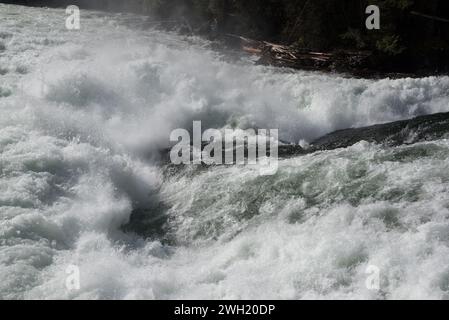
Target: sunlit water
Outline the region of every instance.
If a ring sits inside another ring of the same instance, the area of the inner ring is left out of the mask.
[[[0,299],[42,298],[136,299],[263,299],[356,298],[380,299],[449,298],[449,141],[443,140],[393,148],[363,142],[349,148],[281,160],[277,175],[264,177],[250,167],[185,168],[173,172],[155,162],[158,150],[167,146],[170,132],[176,128],[189,128],[194,120],[201,120],[206,128],[279,128],[282,140],[294,142],[308,141],[335,130],[397,120],[449,110],[449,77],[373,81],[256,66],[247,58],[231,62],[212,49],[206,40],[139,28],[140,17],[110,16],[83,10],[80,31],[65,30],[65,11],[0,5]],[[66,270],[71,264],[80,267],[80,290],[66,290]],[[366,285],[368,266],[380,268],[380,291],[369,290]]]

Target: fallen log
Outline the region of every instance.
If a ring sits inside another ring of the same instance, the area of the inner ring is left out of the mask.
[[[412,11],[411,10],[410,14],[421,17],[429,19],[436,21],[442,22],[449,23],[449,19],[447,19],[439,17],[426,14],[420,12]]]
[[[285,45],[277,44],[265,41],[259,41],[236,35],[229,34],[225,36],[232,40],[233,45],[236,46],[245,52],[259,57],[258,64],[269,65],[297,69],[322,71],[353,72],[359,72],[364,69],[368,69],[371,52],[363,51],[345,51],[341,50],[333,52],[319,52],[312,50]]]

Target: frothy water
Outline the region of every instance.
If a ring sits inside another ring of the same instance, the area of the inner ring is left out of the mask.
[[[393,148],[363,142],[346,149],[318,153],[281,161],[276,175],[263,177],[250,167],[187,168],[173,172],[157,163],[158,150],[167,146],[170,133],[175,128],[189,128],[194,120],[201,120],[205,128],[279,128],[280,139],[293,142],[308,141],[335,130],[392,121],[449,110],[449,77],[373,81],[255,66],[247,57],[231,62],[212,49],[208,41],[139,27],[144,18],[83,11],[80,31],[65,30],[65,11],[0,5],[0,299],[40,298],[149,299],[191,298],[226,299],[258,299],[359,298],[380,299],[449,298],[449,141],[443,140]],[[381,273],[380,291],[369,290],[365,284],[367,266],[377,266]],[[66,290],[67,266],[76,264],[80,269],[80,290]]]

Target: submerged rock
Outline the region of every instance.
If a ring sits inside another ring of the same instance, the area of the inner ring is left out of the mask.
[[[430,115],[420,116],[413,119],[375,125],[367,127],[346,129],[333,132],[318,139],[311,143],[311,150],[315,151],[320,150],[331,150],[339,148],[345,148],[355,144],[361,141],[373,142],[378,143],[385,144],[389,146],[396,146],[404,144],[411,144],[423,141],[429,141],[439,139],[449,135],[449,113],[439,113]]]
[[[278,154],[280,158],[286,158],[313,153],[319,151],[332,150],[349,147],[359,142],[364,141],[392,146],[397,146],[405,144],[412,144],[423,141],[430,141],[440,139],[445,137],[449,137],[449,113],[439,113],[436,114],[420,116],[412,119],[393,122],[358,128],[352,128],[335,131],[315,140],[306,148],[296,144],[280,144],[278,148]],[[163,162],[170,162],[170,149],[161,151]],[[245,155],[247,151],[245,147]]]
[[[393,122],[358,128],[352,128],[340,130],[330,133],[313,141],[307,149],[302,148],[297,145],[286,145],[279,148],[279,157],[289,157],[313,153],[319,151],[333,150],[341,148],[346,148],[362,141],[387,145],[388,146],[397,146],[407,144],[413,144],[424,141],[431,141],[449,137],[449,113],[439,113],[435,114],[420,116],[412,119]]]

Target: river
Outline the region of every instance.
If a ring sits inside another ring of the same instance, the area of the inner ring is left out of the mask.
[[[282,159],[276,175],[260,176],[257,170],[242,166],[186,167],[173,171],[157,161],[159,150],[167,146],[171,130],[188,127],[199,119],[205,128],[278,128],[281,140],[303,144],[335,130],[413,118],[415,116],[449,111],[449,77],[439,77],[371,80],[353,79],[333,74],[292,71],[257,65],[248,57],[232,58],[216,51],[208,40],[144,27],[144,17],[81,11],[81,30],[66,30],[64,10],[22,7],[0,4],[0,299],[386,299],[449,298],[449,141],[445,139],[395,147],[362,142],[347,148]],[[67,280],[74,265],[79,272],[79,289],[67,288]],[[379,289],[366,286],[372,270],[378,270]]]

